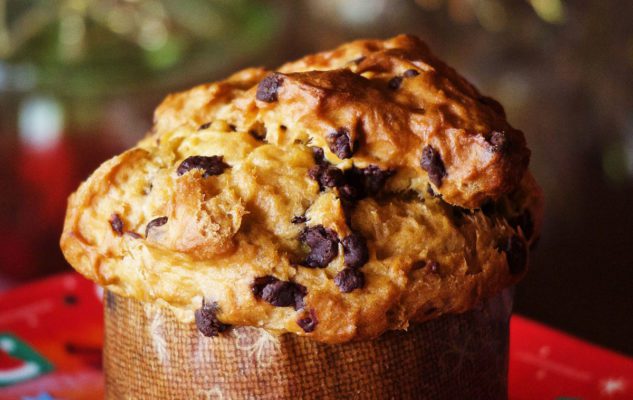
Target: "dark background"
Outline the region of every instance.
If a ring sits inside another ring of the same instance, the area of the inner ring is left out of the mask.
[[[361,37],[386,37],[400,33],[416,33],[431,45],[433,50],[483,90],[503,103],[512,124],[524,131],[533,150],[531,168],[546,192],[546,222],[528,277],[517,287],[516,310],[527,316],[600,344],[633,356],[633,3],[627,0],[566,2],[559,0],[315,0],[295,1],[195,0],[95,1],[78,8],[53,2],[10,0],[0,3],[0,59],[0,291],[41,276],[68,269],[57,246],[67,196],[100,162],[134,144],[150,126],[152,110],[166,93],[222,77],[241,66],[258,65],[273,67],[285,60]]]

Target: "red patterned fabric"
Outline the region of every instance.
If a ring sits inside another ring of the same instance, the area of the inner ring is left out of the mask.
[[[103,321],[101,290],[75,273],[56,276],[0,294],[0,347],[9,343],[6,338],[13,338],[31,353],[16,353],[11,345],[2,357],[13,360],[21,357],[39,359],[38,363],[50,363],[53,369],[42,369],[35,377],[12,384],[0,384],[0,400],[23,399],[42,399],[89,400],[103,398],[103,380],[100,353],[102,343]],[[511,400],[556,399],[609,399],[618,400],[633,399],[633,359],[595,346],[519,316],[513,316],[511,324],[509,390]],[[14,361],[8,363],[0,362],[0,373],[20,366]]]

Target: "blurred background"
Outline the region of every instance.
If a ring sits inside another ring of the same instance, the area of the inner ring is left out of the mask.
[[[488,94],[502,101],[512,124],[524,131],[533,150],[531,167],[547,195],[546,223],[539,247],[533,256],[532,271],[517,291],[516,310],[528,317],[633,356],[633,2],[626,0],[312,0],[290,1],[211,0],[0,0],[0,291],[43,276],[69,269],[58,248],[67,195],[103,161],[137,142],[150,127],[153,109],[167,93],[225,76],[238,68],[253,65],[275,66],[292,57],[333,47],[344,41],[362,37],[386,37],[400,33],[415,33],[428,42],[436,53]]]

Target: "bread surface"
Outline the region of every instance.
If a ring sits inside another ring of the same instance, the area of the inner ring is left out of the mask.
[[[68,261],[77,271],[120,295],[169,307],[184,321],[195,320],[213,336],[230,325],[262,327],[274,333],[291,332],[329,343],[373,338],[390,329],[406,329],[410,322],[424,321],[446,313],[461,313],[518,281],[525,273],[530,244],[538,237],[542,212],[542,193],[527,169],[530,154],[522,133],[508,125],[501,105],[480,93],[452,69],[434,57],[420,39],[405,35],[386,40],[360,40],[283,65],[276,72],[254,67],[239,72],[224,80],[168,96],[156,110],[153,129],[137,146],[105,162],[70,197],[61,246]]]

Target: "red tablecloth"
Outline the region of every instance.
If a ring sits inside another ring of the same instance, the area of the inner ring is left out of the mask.
[[[41,400],[64,399],[102,399],[104,390],[101,367],[102,323],[101,290],[93,284],[76,274],[64,274],[18,288],[0,295],[0,399]],[[510,390],[510,400],[561,399],[633,399],[633,359],[629,358],[584,342],[520,316],[514,316],[511,323]]]

